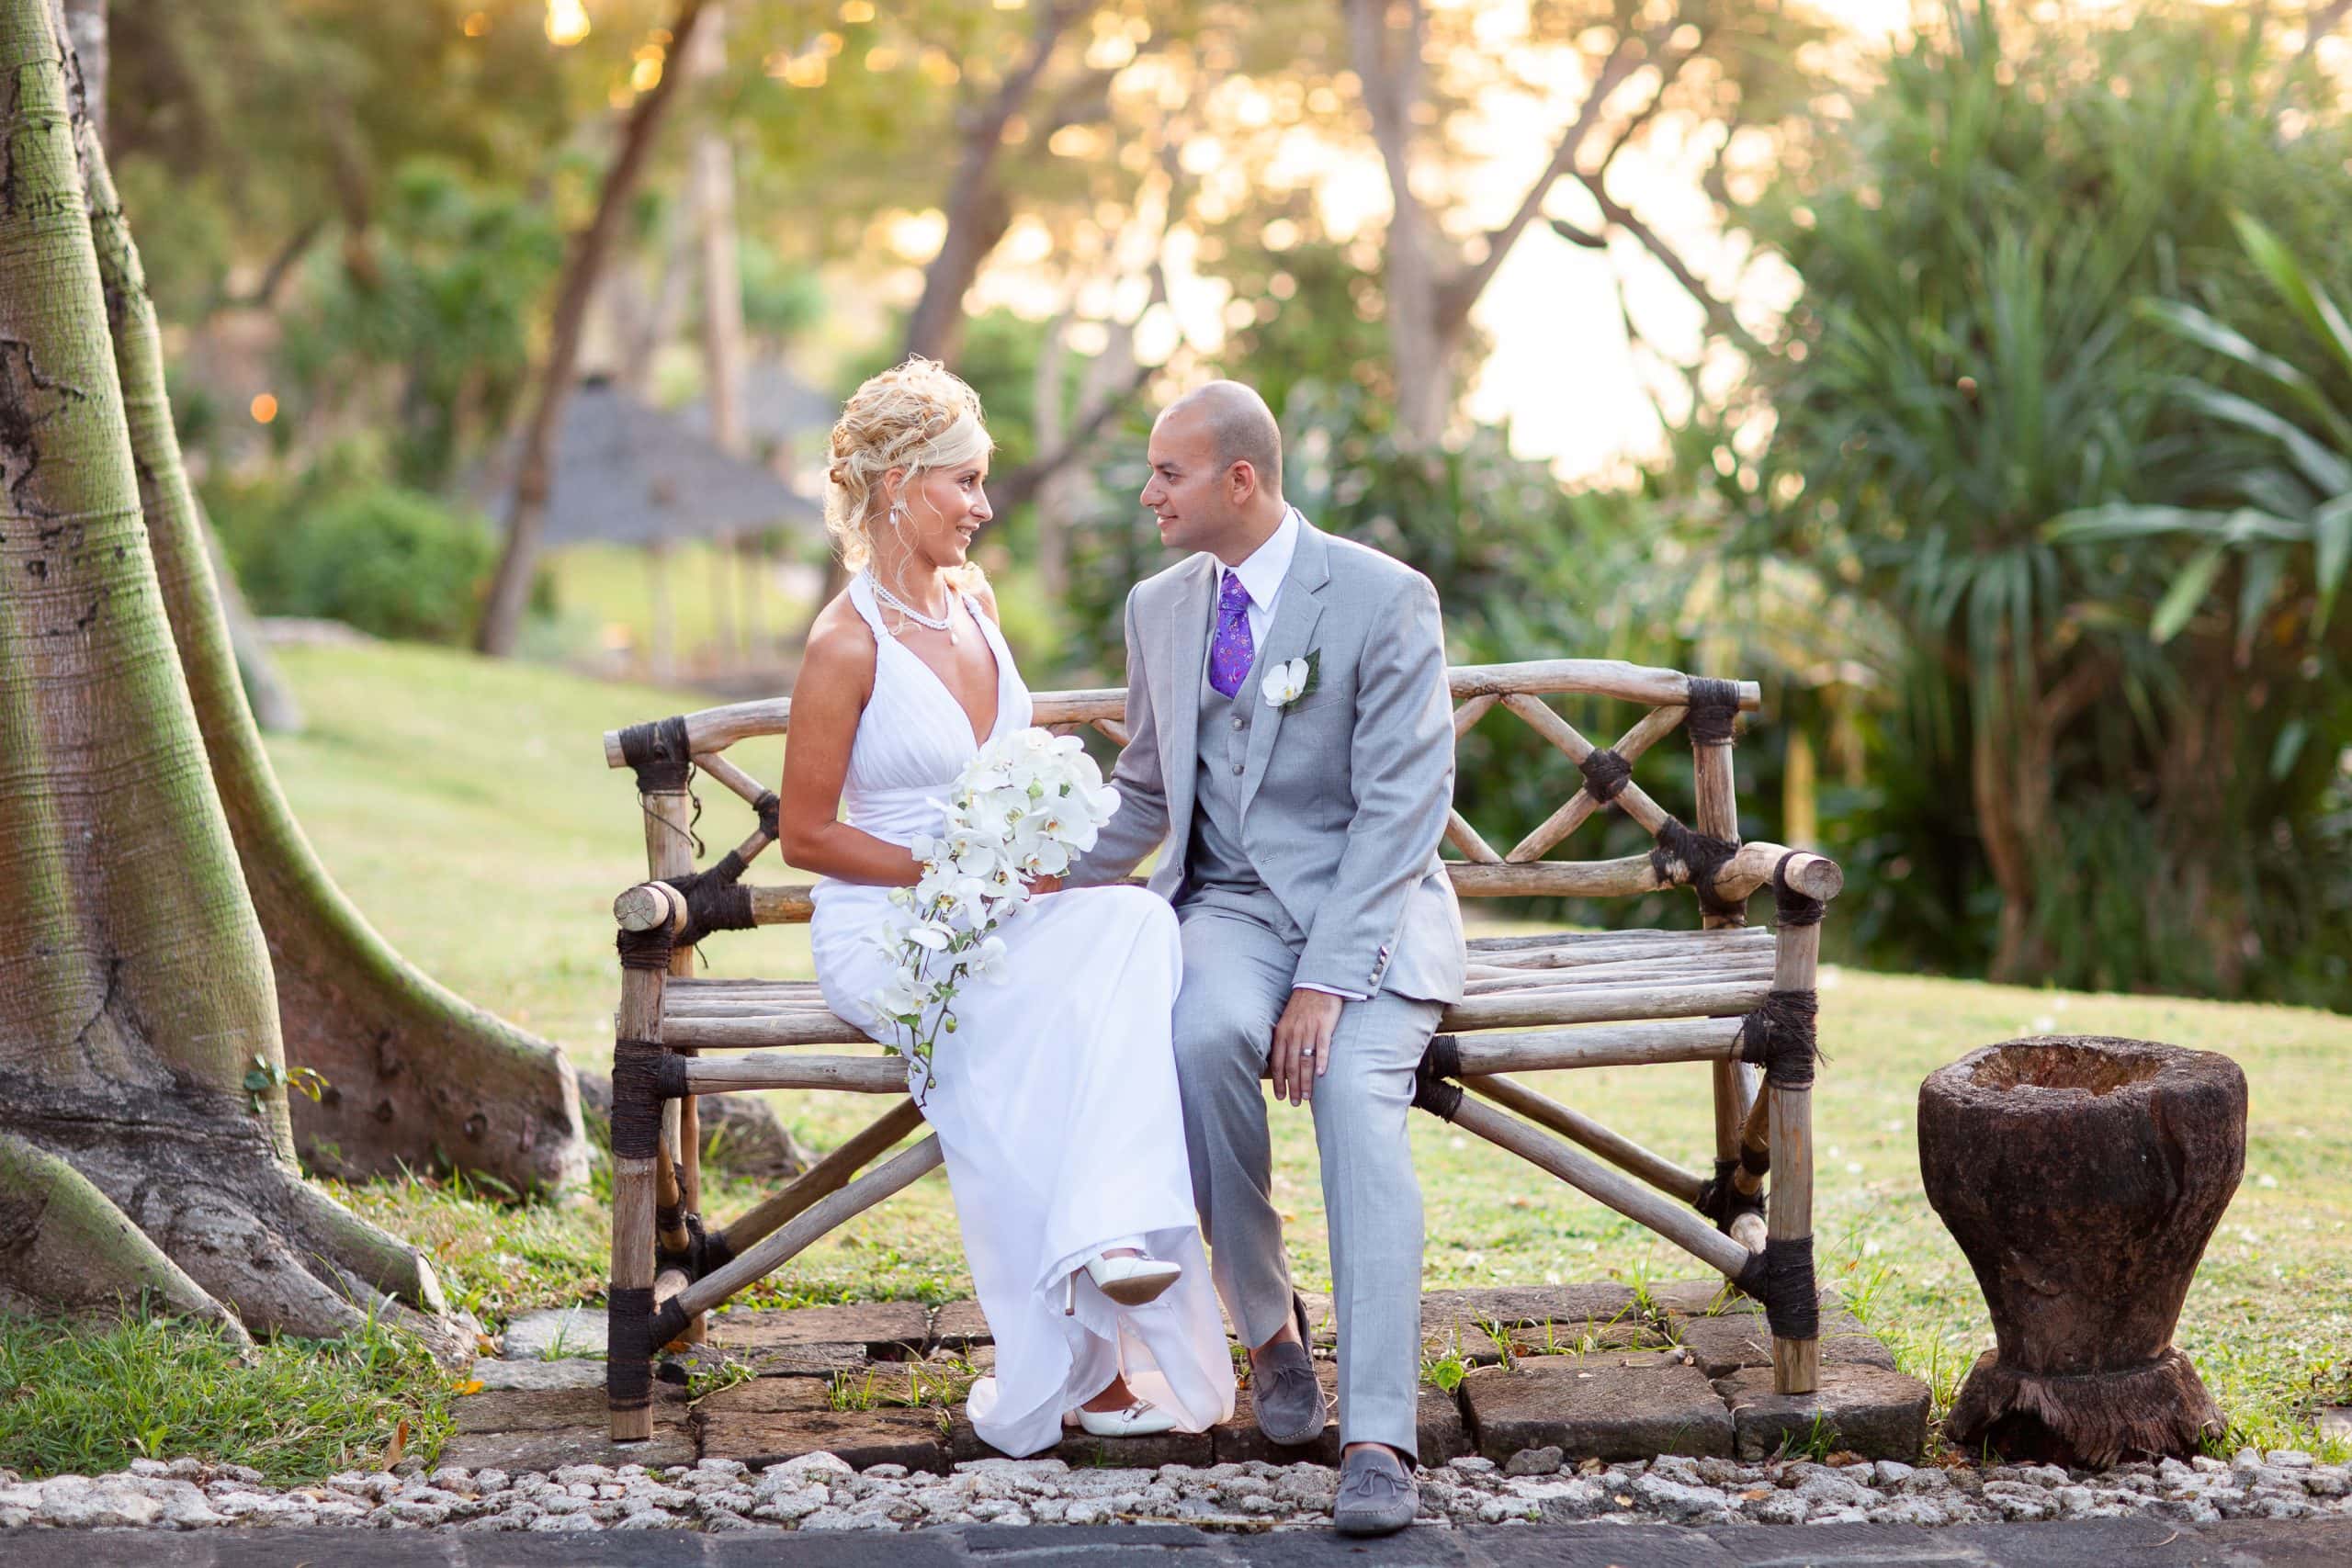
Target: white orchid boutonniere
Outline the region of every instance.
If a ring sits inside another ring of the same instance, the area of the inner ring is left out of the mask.
[[[1261,693],[1266,705],[1279,710],[1287,710],[1315,691],[1319,675],[1319,650],[1312,649],[1304,657],[1272,665],[1261,682]]]

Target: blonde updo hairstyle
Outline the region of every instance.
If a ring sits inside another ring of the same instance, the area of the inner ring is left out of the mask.
[[[900,496],[924,471],[972,463],[993,450],[977,395],[969,386],[938,362],[917,355],[865,381],[851,397],[831,431],[824,515],[825,525],[845,566],[854,572],[869,565],[897,532],[884,482],[892,469],[904,469]],[[982,576],[977,564],[968,564],[954,576],[963,587],[977,587]]]

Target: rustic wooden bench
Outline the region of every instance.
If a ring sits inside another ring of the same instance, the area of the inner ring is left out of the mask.
[[[1473,939],[1466,998],[1447,1012],[1422,1067],[1416,1104],[1546,1171],[1682,1247],[1766,1305],[1779,1392],[1813,1393],[1818,1378],[1810,1134],[1819,919],[1843,878],[1825,856],[1738,839],[1732,750],[1739,713],[1759,705],[1757,685],[1602,660],[1561,660],[1452,669],[1456,739],[1498,707],[1525,722],[1577,765],[1585,784],[1509,853],[1498,853],[1456,812],[1448,826],[1449,872],[1462,897],[1625,897],[1690,886],[1702,906],[1701,931],[1625,930]],[[607,764],[636,773],[651,876],[616,900],[622,981],[614,1067],[614,1192],[608,1388],[615,1440],[650,1437],[650,1359],[661,1347],[701,1337],[701,1315],[942,1162],[935,1137],[865,1168],[921,1125],[899,1057],[793,1049],[869,1043],[827,1009],[813,982],[697,977],[694,950],[710,932],[808,919],[808,887],[745,884],[744,868],[775,841],[778,796],[723,755],[738,740],[787,732],[789,702],[774,699],[717,707],[607,733]],[[695,1097],[756,1089],[855,1091],[894,1098],[890,1109],[788,1185],[720,1230],[701,1222]],[[1713,1064],[1713,1171],[1705,1175],[1650,1151],[1509,1075],[1577,1067],[1695,1061]],[[695,770],[743,797],[759,821],[739,846],[697,872],[691,827]],[[1687,826],[1630,780],[1632,763],[1679,726],[1693,745],[1696,807]],[[1594,814],[1614,807],[1653,837],[1650,853],[1599,862],[1544,858]],[[1089,727],[1124,745],[1125,692],[1106,689],[1038,694],[1035,721],[1068,732]],[[1611,748],[1596,748],[1543,699],[1555,694],[1615,698],[1648,709]],[[1747,928],[1747,901],[1768,886],[1775,893],[1776,926]]]

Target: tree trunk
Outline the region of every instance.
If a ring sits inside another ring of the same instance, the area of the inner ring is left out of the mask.
[[[923,288],[909,320],[903,357],[921,355],[952,365],[959,353],[965,320],[962,302],[985,262],[1010,228],[1014,209],[996,174],[1008,125],[1029,101],[1066,28],[1085,7],[1077,0],[1055,0],[1038,12],[1028,53],[967,130],[959,163],[949,182],[945,229],[940,249],[925,268]],[[829,557],[825,581],[798,637],[803,643],[818,614],[847,587],[848,574],[837,554]],[[1003,502],[1000,509],[1009,513],[1013,503]]]
[[[13,1244],[0,1253],[0,1297],[31,1306],[92,1308],[145,1286],[182,1311],[237,1318],[246,1329],[331,1337],[358,1329],[369,1309],[446,1311],[429,1264],[307,1186],[297,1170],[269,956],[178,661],[148,539],[84,184],[80,150],[95,151],[62,40],[63,17],[47,0],[0,2],[0,144],[9,151],[9,179],[0,183],[0,873],[16,916],[0,928],[0,1097],[10,1124],[0,1143],[0,1206]]]
[[[270,947],[286,1055],[326,1079],[320,1100],[300,1099],[293,1108],[298,1144],[312,1168],[345,1176],[379,1175],[449,1163],[521,1191],[559,1189],[586,1179],[587,1156],[573,1073],[562,1054],[447,991],[400,957],[334,883],[316,857],[278,788],[241,683],[200,513],[187,479],[165,393],[158,322],[103,154],[92,147],[87,159],[97,257],[149,539],[183,670],[250,893]]]
[[[108,41],[108,0],[63,0],[65,34],[78,63],[85,101],[84,110],[93,135],[102,147],[105,141],[107,85],[110,77],[110,51]]]
[[[1441,439],[1453,400],[1451,350],[1444,324],[1446,307],[1428,214],[1410,186],[1411,107],[1419,98],[1423,27],[1418,4],[1409,4],[1410,25],[1401,29],[1389,27],[1389,0],[1346,0],[1351,56],[1363,93],[1392,195],[1392,214],[1384,247],[1383,293],[1396,394],[1396,420],[1400,445],[1426,451]]]
[[[2002,900],[1990,979],[2010,983],[2027,982],[2044,966],[2034,928],[2037,896],[2036,824],[2047,822],[2050,784],[2046,771],[2037,778],[2027,762],[2028,754],[2047,750],[2033,743],[2030,721],[2010,728],[1995,723],[1979,706],[1971,725],[1972,785],[1978,833]]]
[[[666,68],[658,83],[638,99],[623,125],[618,149],[605,178],[592,220],[572,243],[551,327],[549,353],[521,441],[507,536],[476,639],[479,651],[499,657],[513,652],[526,609],[552,479],[553,448],[575,378],[582,332],[596,287],[662,121],[686,72]],[[670,33],[673,62],[691,49],[707,0],[680,0]]]

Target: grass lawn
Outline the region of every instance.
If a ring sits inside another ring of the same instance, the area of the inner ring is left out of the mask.
[[[2242,1431],[2263,1445],[2325,1449],[2305,1412],[2352,1395],[2352,1098],[2341,1089],[2352,1019],[2303,1010],[2037,990],[1829,968],[1822,976],[1823,1070],[1815,1093],[1818,1245],[1825,1272],[1943,1403],[1991,1335],[1972,1276],[1919,1190],[1914,1117],[1922,1076],[1974,1046],[2032,1032],[2117,1033],[2226,1052],[2243,1065],[2252,1088],[2247,1173],[2192,1289],[2178,1336]],[[457,990],[560,1043],[583,1066],[606,1064],[616,989],[609,900],[645,868],[630,775],[604,767],[602,730],[703,705],[698,700],[430,649],[386,646],[284,650],[311,728],[270,749],[298,813],[335,875],[399,947]],[[1413,1138],[1428,1204],[1428,1286],[1692,1276],[1701,1267],[1569,1189],[1434,1121],[1417,1117]],[[343,1190],[353,1205],[431,1249],[454,1294],[495,1326],[515,1311],[600,1296],[605,1229],[597,1194],[516,1210],[480,1201],[445,1183],[416,1179]],[[770,1302],[969,1294],[945,1183],[930,1179],[826,1239],[763,1291]],[[1702,1166],[1713,1126],[1703,1066],[1671,1066],[1552,1075],[1540,1087],[1663,1153]],[[1307,1111],[1275,1108],[1276,1178],[1302,1281],[1329,1286],[1322,1210]],[[709,971],[807,977],[811,968],[802,928],[719,935],[708,947]],[[778,1111],[812,1145],[831,1145],[876,1111],[857,1096],[779,1096]],[[748,829],[749,810],[723,789],[704,784],[703,835],[715,855]],[[775,778],[782,750],[772,742],[731,753],[757,776]],[[706,1203],[723,1220],[749,1201],[750,1190],[720,1179]],[[22,1454],[0,1426],[0,1464]],[[753,880],[792,880],[771,860]]]

